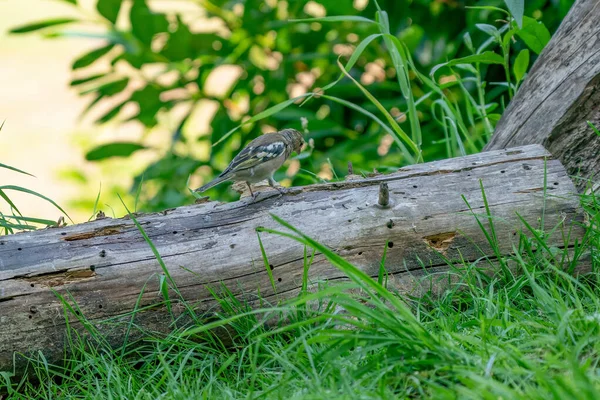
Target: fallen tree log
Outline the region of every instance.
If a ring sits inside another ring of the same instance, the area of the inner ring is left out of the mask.
[[[156,247],[184,297],[201,311],[217,306],[208,289],[224,283],[234,294],[259,294],[268,302],[295,296],[301,286],[304,248],[290,239],[271,234],[260,233],[277,288],[274,292],[264,265],[256,231],[257,227],[281,228],[269,214],[275,214],[321,242],[371,275],[377,276],[384,247],[388,246],[385,268],[393,277],[396,286],[405,292],[420,291],[419,282],[433,272],[440,274],[450,269],[446,261],[486,264],[483,254],[494,254],[473,213],[489,228],[480,183],[484,187],[501,254],[511,254],[523,225],[516,212],[532,226],[538,227],[541,215],[546,228],[563,227],[571,232],[567,243],[562,228],[554,229],[547,245],[564,248],[582,236],[583,216],[574,186],[560,162],[538,144],[407,167],[389,175],[295,188],[281,197],[277,192],[263,193],[253,202],[248,198],[229,204],[210,202],[136,217]],[[116,346],[123,342],[125,326],[119,324],[119,316],[126,323],[145,285],[140,307],[157,306],[137,313],[134,324],[155,331],[168,331],[171,320],[161,298],[158,277],[162,271],[153,253],[132,220],[128,217],[119,219],[106,218],[78,225],[0,237],[0,370],[13,370],[13,353],[42,352],[49,361],[56,362],[62,358],[67,337],[63,306],[55,294],[70,294],[83,314]],[[344,278],[342,273],[317,254],[310,268],[310,280]],[[71,320],[71,328],[83,331],[83,327]],[[23,359],[17,357],[17,372],[23,368]],[[101,324],[110,316],[112,324]]]
[[[531,69],[515,97],[510,103],[499,122],[492,137],[484,150],[494,150],[532,144],[541,144],[563,163],[569,174],[577,177],[574,181],[579,190],[583,190],[592,178],[600,174],[600,139],[587,123],[592,121],[600,130],[600,23],[600,2],[596,0],[577,0]]]

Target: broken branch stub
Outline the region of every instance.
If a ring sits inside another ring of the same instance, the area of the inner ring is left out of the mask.
[[[583,218],[575,188],[562,165],[540,146],[533,145],[406,167],[393,174],[289,189],[284,196],[275,191],[258,193],[255,200],[248,198],[229,204],[210,202],[136,217],[155,245],[184,298],[203,312],[219,306],[209,291],[223,283],[236,295],[255,301],[258,291],[266,303],[296,296],[302,286],[304,247],[287,238],[263,232],[260,236],[272,270],[276,293],[265,269],[255,229],[260,226],[281,229],[269,214],[276,215],[322,243],[373,277],[378,276],[384,245],[388,246],[385,267],[390,276],[390,283],[402,292],[417,294],[425,290],[434,290],[448,280],[446,260],[489,266],[494,254],[473,213],[489,229],[480,183],[484,187],[501,254],[511,254],[522,226],[516,211],[531,225],[538,227],[543,208],[546,229],[557,227],[548,238],[548,246],[562,248],[569,245],[563,238],[581,239]],[[159,286],[160,265],[132,220],[104,218],[92,222],[61,228],[22,233],[0,238],[0,370],[12,370],[13,352],[25,353],[41,351],[51,363],[62,359],[66,336],[63,306],[53,291],[76,301],[81,311],[107,338],[112,345],[120,345],[142,287],[147,284],[133,325],[164,333],[171,328],[171,317],[164,305]],[[321,255],[317,253],[309,273],[310,281],[344,278],[344,274],[335,268]],[[381,193],[387,193],[387,207],[380,207]],[[17,371],[22,370],[25,361],[17,356]],[[83,331],[83,327],[71,319],[71,328]],[[572,233],[563,236],[562,225]],[[184,311],[173,304],[173,313]]]

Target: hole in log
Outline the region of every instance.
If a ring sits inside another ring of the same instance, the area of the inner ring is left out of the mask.
[[[64,271],[47,273],[21,278],[25,281],[30,283],[30,286],[36,285],[39,287],[51,287],[60,286],[71,283],[90,279],[95,277],[95,266],[91,265],[89,269],[76,269]]]
[[[68,236],[63,239],[66,241],[72,241],[89,239],[95,237],[107,236],[121,233],[126,227],[125,225],[117,225],[119,226],[114,226],[95,229],[94,231],[75,234]]]
[[[413,188],[418,188],[418,186],[417,185],[413,185]]]
[[[32,283],[31,282],[30,287],[35,287],[35,285],[36,284]]]
[[[104,308],[103,307],[102,304],[99,304],[98,307],[100,309]]]
[[[394,223],[392,219],[390,219],[386,224],[386,225],[388,229],[392,229],[394,225]]]
[[[100,257],[104,257],[106,256],[106,252],[105,250],[101,250],[99,254]]]
[[[393,242],[388,242],[388,246],[389,248],[393,248],[394,244]]]
[[[61,232],[61,236],[62,234],[64,236],[68,234],[65,232]]]
[[[505,170],[501,170],[500,173],[502,173],[502,174],[506,172]]]
[[[559,182],[554,182],[553,184],[556,186],[560,185],[559,184]]]
[[[363,254],[362,250],[361,252],[358,253],[359,256]]]
[[[176,231],[171,232],[174,234],[175,234],[179,233]]]
[[[523,168],[526,170],[531,170],[531,167],[529,165],[525,164],[523,164]]]
[[[269,264],[269,268],[271,271],[275,268],[274,267],[272,264]]]
[[[427,245],[440,252],[445,253],[445,252],[453,241],[456,236],[456,232],[446,232],[424,237],[424,239]]]
[[[23,249],[19,247],[17,250],[20,251]]]
[[[282,282],[282,278],[278,278],[278,282]]]
[[[31,319],[34,317],[31,315],[29,315],[28,318]]]
[[[230,248],[232,249],[235,248],[236,245],[234,244],[230,244]]]

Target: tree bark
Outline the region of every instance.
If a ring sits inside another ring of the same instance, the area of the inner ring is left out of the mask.
[[[579,190],[583,190],[590,179],[597,175],[600,170],[600,139],[588,125],[586,121],[592,121],[600,130],[600,22],[600,2],[596,0],[577,0],[551,40],[538,58],[515,97],[508,106],[497,126],[494,134],[485,149],[494,150],[530,144],[541,144],[563,163],[569,174],[575,176],[575,183]]]
[[[274,292],[264,265],[256,231],[257,227],[281,228],[269,214],[275,214],[324,244],[372,276],[377,276],[384,247],[388,246],[385,266],[395,286],[407,294],[436,288],[439,280],[448,280],[446,259],[457,263],[466,262],[486,266],[494,253],[470,209],[477,214],[485,227],[489,229],[480,181],[484,187],[501,253],[511,254],[523,225],[516,213],[533,226],[538,227],[541,215],[546,228],[560,226],[571,230],[570,240],[581,239],[583,217],[576,191],[563,166],[539,145],[508,149],[403,168],[394,174],[297,188],[282,196],[275,192],[261,193],[253,203],[248,198],[229,204],[213,202],[182,207],[155,214],[141,215],[136,218],[156,247],[183,296],[202,312],[218,306],[208,289],[224,283],[235,295],[255,296],[258,292],[268,303],[295,296],[301,286],[303,270],[303,247],[287,238],[272,234],[260,233],[277,288]],[[171,321],[160,293],[159,280],[162,270],[151,250],[132,220],[128,217],[119,219],[106,218],[72,226],[0,237],[0,370],[13,370],[13,352],[28,354],[40,350],[51,363],[62,360],[66,338],[65,313],[57,293],[73,304],[115,345],[121,345],[139,294],[143,292],[135,319],[135,325],[156,331],[169,331]],[[318,253],[310,269],[310,281],[343,279],[344,275]],[[548,246],[566,247],[564,232],[560,227],[548,238]],[[71,328],[84,332],[83,328],[71,314]],[[385,194],[379,188],[386,183],[389,195],[386,207]],[[17,357],[17,372],[23,369],[24,359]],[[543,186],[546,171],[547,188]]]

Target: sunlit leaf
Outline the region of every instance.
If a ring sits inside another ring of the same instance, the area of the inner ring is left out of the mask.
[[[116,22],[121,6],[122,0],[98,0],[96,7],[99,13],[113,24]]]
[[[127,100],[120,103],[113,107],[95,121],[95,123],[99,124],[103,124],[108,122],[117,116],[122,108],[127,104],[128,100]]]
[[[133,35],[146,45],[150,46],[154,34],[161,32],[165,32],[168,28],[168,22],[164,14],[156,13],[152,12],[147,5],[145,0],[135,0],[130,11],[130,22]]]
[[[130,78],[123,78],[121,79],[105,83],[96,87],[85,90],[80,93],[85,94],[97,92],[105,96],[111,96],[121,92],[127,87]]]
[[[84,84],[92,81],[106,76],[105,72],[100,74],[97,74],[86,77],[85,78],[75,79],[70,82],[70,86],[76,86]]]
[[[111,43],[111,44],[91,51],[81,56],[74,61],[72,65],[72,69],[78,69],[86,67],[90,65],[103,56],[109,52],[115,45]]]
[[[135,152],[143,149],[147,149],[147,147],[143,145],[137,143],[127,142],[118,142],[114,143],[111,143],[98,146],[88,152],[85,157],[87,161],[97,161],[112,157],[127,157]]]
[[[550,40],[552,35],[550,33],[543,23],[532,18],[525,16],[523,20],[523,28],[517,31],[517,35],[522,39],[529,48],[537,54],[539,54]]]
[[[77,19],[69,18],[55,18],[57,19],[52,19],[38,22],[21,26],[16,28],[11,29],[9,32],[14,34],[18,34],[31,32],[46,28],[55,26],[62,25],[78,21]]]

